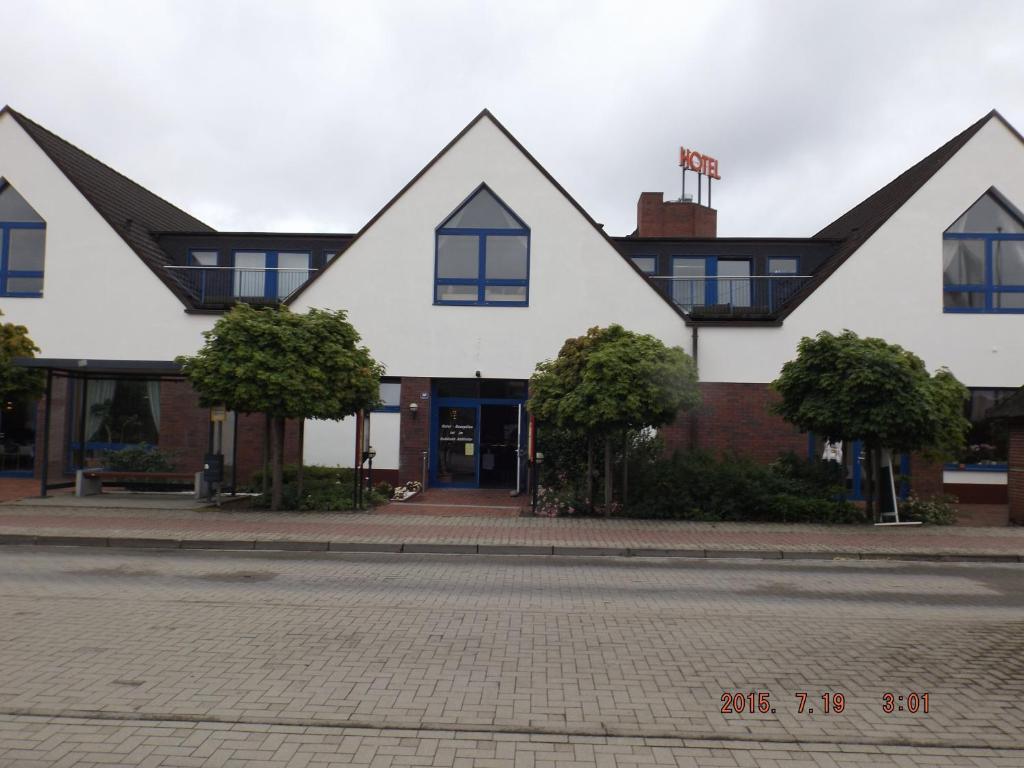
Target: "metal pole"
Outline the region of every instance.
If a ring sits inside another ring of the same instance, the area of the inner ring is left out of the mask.
[[[698,205],[700,205],[702,201],[702,174],[698,172],[697,177],[698,175]]]
[[[85,465],[85,437],[88,379],[83,377],[82,382],[80,401],[80,407],[78,437],[79,439],[78,464],[77,468],[82,469]]]
[[[49,450],[51,419],[52,383],[53,373],[52,369],[47,369],[44,412],[42,463],[40,474],[40,497],[45,498],[47,494],[48,478]]]
[[[237,410],[232,412],[233,423],[232,444],[232,481],[231,495],[235,497],[237,490],[237,457],[238,437],[239,427]]]
[[[685,190],[686,188],[686,173],[687,169],[684,165],[682,168],[682,190],[681,201],[685,202],[686,196]]]
[[[712,182],[712,178],[709,174],[708,181],[708,208],[712,207],[712,194],[711,190]]]
[[[539,481],[539,466],[535,457],[531,464],[532,496],[532,509],[534,514],[536,514],[538,501]]]

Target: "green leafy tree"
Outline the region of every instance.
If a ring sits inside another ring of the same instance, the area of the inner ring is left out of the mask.
[[[591,500],[595,442],[603,441],[605,453],[604,491],[605,513],[610,514],[612,498],[612,440],[614,435],[664,425],[673,421],[680,410],[693,407],[699,400],[696,369],[691,359],[680,347],[668,347],[655,337],[631,332],[618,325],[605,328],[592,328],[583,336],[566,340],[556,359],[540,363],[530,381],[530,410],[541,421],[578,435],[588,442],[587,498]]]
[[[860,338],[850,330],[837,335],[822,331],[816,338],[805,337],[799,342],[797,358],[784,365],[780,376],[771,385],[782,397],[775,409],[783,418],[805,431],[809,431],[833,441],[862,440],[868,452],[867,491],[867,513],[873,518],[879,450],[886,448],[902,451],[920,451],[932,458],[953,457],[962,446],[970,426],[963,414],[963,405],[969,395],[965,387],[945,368],[930,375],[923,361],[911,352],[878,338]]]
[[[38,398],[43,392],[43,377],[41,371],[19,367],[13,364],[13,358],[32,358],[39,350],[29,336],[27,328],[21,324],[0,323],[0,397],[7,401]],[[0,310],[0,318],[4,314]]]
[[[287,307],[255,309],[240,303],[218,320],[213,329],[204,333],[205,344],[196,355],[177,358],[205,406],[222,404],[241,413],[267,413],[271,428],[270,450],[272,469],[271,509],[280,509],[283,483],[284,429],[286,419],[314,419],[336,420],[379,405],[379,380],[385,370],[360,343],[360,336],[347,319],[344,310],[332,312],[314,309],[305,314],[292,313]]]

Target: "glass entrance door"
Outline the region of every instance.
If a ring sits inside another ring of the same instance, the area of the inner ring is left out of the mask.
[[[480,487],[516,489],[517,479],[517,466],[520,431],[519,426],[520,408],[518,404],[482,404],[480,424]]]
[[[477,430],[479,406],[475,404],[439,404],[436,411],[435,472],[435,482],[440,485],[470,487],[476,487],[479,483],[478,473]]]
[[[479,487],[516,489],[521,481],[520,459],[523,454],[521,442],[525,432],[521,425],[525,400],[494,398],[470,398],[440,397],[435,400],[432,411],[430,470],[431,484],[436,486],[474,488]]]

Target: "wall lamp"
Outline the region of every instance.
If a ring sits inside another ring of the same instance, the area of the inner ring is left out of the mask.
[[[417,416],[419,408],[418,403],[413,402],[409,404],[409,410],[414,420]]]

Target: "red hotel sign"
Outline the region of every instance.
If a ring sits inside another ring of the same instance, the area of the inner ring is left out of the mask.
[[[681,147],[679,165],[685,169],[709,176],[711,179],[720,180],[718,169],[718,160],[707,155],[704,155],[694,150],[690,150]]]

